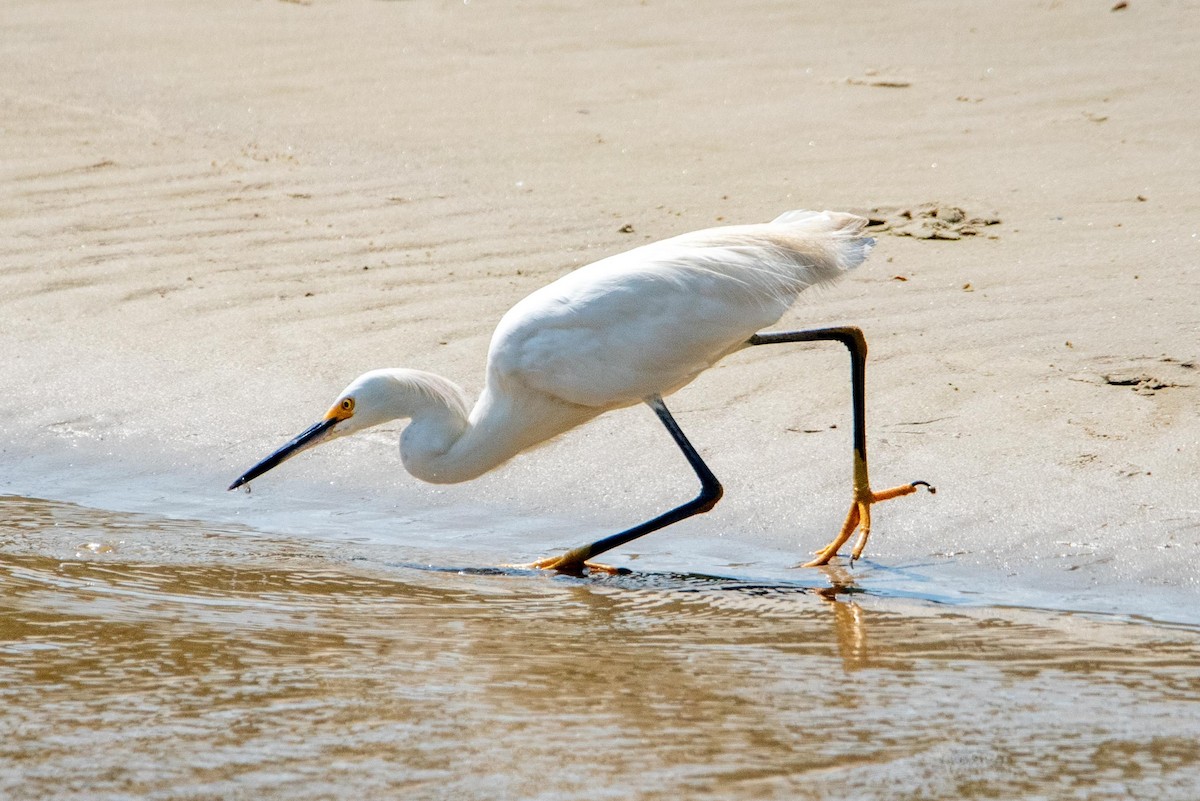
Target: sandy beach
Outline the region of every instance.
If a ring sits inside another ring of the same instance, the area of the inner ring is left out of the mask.
[[[0,196],[1,491],[115,508],[263,523],[282,511],[462,516],[446,547],[487,560],[535,557],[644,518],[692,493],[692,477],[645,408],[616,412],[470,485],[432,488],[402,474],[393,428],[295,461],[244,496],[223,489],[242,469],[311,422],[355,375],[374,366],[406,366],[438,371],[478,392],[491,328],[512,303],[568,270],[643,242],[722,223],[765,221],[790,208],[908,211],[930,203],[999,221],[952,240],[880,233],[876,253],[848,279],[800,304],[780,326],[861,325],[871,345],[868,397],[873,474],[880,485],[927,478],[940,492],[880,506],[869,556],[879,564],[985,571],[998,586],[1113,599],[1156,591],[1186,607],[1200,596],[1200,510],[1194,493],[1200,460],[1200,201],[1196,195],[1200,118],[1194,67],[1200,17],[1195,3],[868,4],[717,3],[255,2],[163,4],[10,1],[1,15],[3,192]],[[830,538],[849,500],[849,406],[844,353],[821,347],[738,354],[674,397],[672,408],[728,489],[714,513],[645,540],[621,559],[714,571],[743,560],[785,570]]]
[[[620,2],[449,0],[229,0],[195,3],[5,0],[0,11],[0,712],[0,797],[20,801],[428,799],[432,801],[1126,799],[1193,801],[1200,782],[1200,500],[1200,176],[1199,5],[1195,2]],[[867,396],[872,481],[879,488],[923,478],[939,489],[877,505],[866,559],[816,570],[796,567],[837,531],[851,497],[850,387],[846,353],[837,345],[753,348],[733,355],[667,401],[726,489],[717,509],[605,555],[629,574],[578,578],[510,567],[642,522],[694,495],[695,477],[647,407],[613,412],[471,483],[433,487],[402,471],[393,424],[306,453],[235,493],[225,487],[252,464],[315,421],[358,373],[387,365],[434,370],[479,393],[492,327],[517,300],[574,268],[649,241],[720,224],[763,222],[793,208],[859,211],[877,222],[872,257],[838,284],[806,294],[778,328],[860,325],[870,344]]]

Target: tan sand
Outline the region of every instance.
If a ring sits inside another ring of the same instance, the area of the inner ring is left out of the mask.
[[[872,345],[869,392],[872,463],[877,485],[928,478],[941,492],[880,505],[871,555],[893,565],[948,558],[1030,582],[1076,588],[1118,580],[1200,588],[1200,311],[1200,99],[1196,85],[1197,3],[1001,3],[450,2],[350,0],[166,3],[7,0],[0,16],[0,147],[0,306],[2,490],[69,496],[72,471],[100,467],[119,487],[182,471],[214,514],[247,500],[223,493],[224,482],[316,417],[351,378],[372,366],[436,369],[477,392],[492,325],[514,301],[569,269],[644,241],[718,223],[764,221],[789,208],[910,209],[930,201],[1001,220],[957,241],[881,235],[876,253],[854,276],[794,311],[786,325],[860,324]],[[834,347],[743,352],[677,395],[671,404],[728,488],[715,513],[634,549],[684,558],[692,540],[812,550],[835,529],[850,495],[846,356]],[[400,475],[391,432],[297,461],[254,490],[286,500],[289,479],[331,481],[351,499],[386,493],[414,511],[481,502],[509,513],[579,518],[582,532],[634,522],[688,495],[694,480],[646,410],[613,414],[469,486],[433,489]],[[524,541],[525,557],[573,544],[574,534]]]

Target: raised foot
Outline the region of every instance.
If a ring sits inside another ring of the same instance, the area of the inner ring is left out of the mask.
[[[848,514],[838,535],[827,546],[816,552],[814,559],[802,565],[804,567],[816,567],[826,565],[853,534],[859,528],[860,534],[851,554],[851,563],[861,557],[871,531],[870,508],[872,504],[913,493],[920,487],[925,487],[932,495],[937,489],[924,480],[914,482],[878,492],[873,492],[868,489],[856,492]]]

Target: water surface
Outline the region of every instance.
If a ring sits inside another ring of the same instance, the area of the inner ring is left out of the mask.
[[[9,495],[0,502],[0,796],[15,799],[454,799],[1195,798],[1200,777],[1200,629],[1108,616],[942,604],[864,591],[846,572],[830,571],[825,589],[768,581],[662,573],[583,579],[396,563],[386,548],[351,542],[325,543],[191,521],[108,512]]]

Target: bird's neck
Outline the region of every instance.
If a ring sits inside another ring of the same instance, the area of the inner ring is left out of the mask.
[[[510,445],[503,427],[494,425],[496,415],[489,413],[489,396],[486,390],[471,412],[467,411],[466,393],[453,382],[436,375],[404,370],[407,386],[397,399],[397,417],[410,417],[410,422],[401,435],[400,452],[405,469],[418,479],[432,483],[456,483],[472,479],[494,468],[517,453]]]
[[[384,416],[389,419],[410,419],[401,435],[400,452],[405,469],[419,479],[439,483],[464,479],[438,477],[459,472],[462,467],[446,463],[450,454],[471,428],[466,391],[453,382],[435,374],[414,370],[398,369],[390,372],[395,384],[388,398],[389,407]]]
[[[499,466],[519,453],[547,440],[595,416],[595,411],[545,398],[525,398],[518,408],[513,399],[486,388],[468,415],[462,405],[433,402],[414,409],[410,423],[401,436],[401,457],[407,471],[418,479],[432,483],[456,483],[471,480]]]

